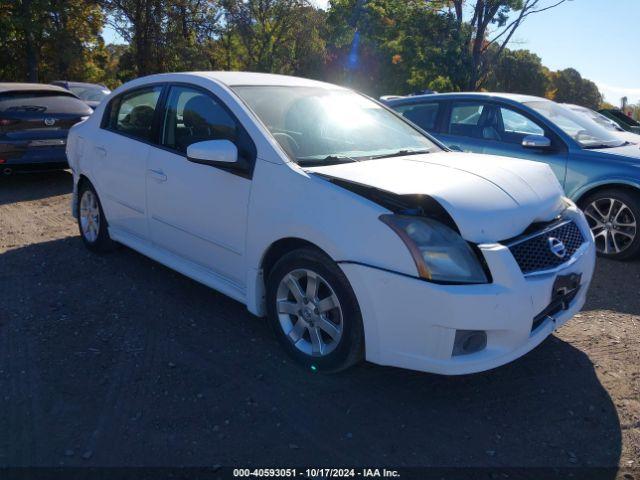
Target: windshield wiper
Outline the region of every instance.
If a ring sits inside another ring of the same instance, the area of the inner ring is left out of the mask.
[[[604,144],[597,144],[587,145],[582,148],[587,149],[598,149],[615,148],[626,145],[626,143],[623,143],[619,145],[614,145],[606,144],[602,143]]]
[[[369,159],[374,159],[389,158],[393,157],[413,155],[429,153],[432,151],[429,149],[413,150],[403,149],[395,152],[367,157]]]
[[[356,162],[361,161],[354,158],[344,155],[327,155],[326,157],[318,159],[309,158],[305,159],[304,158],[298,159],[298,165],[303,166],[330,165]]]

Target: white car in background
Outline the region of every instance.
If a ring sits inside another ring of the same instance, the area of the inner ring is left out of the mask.
[[[351,90],[320,82],[287,76],[230,72],[155,74],[127,83],[112,93],[88,120],[72,129],[67,150],[75,184],[73,208],[84,244],[93,252],[108,249],[113,241],[120,242],[245,304],[254,315],[267,316],[282,346],[298,361],[312,370],[336,371],[365,358],[375,363],[445,374],[462,374],[489,369],[514,360],[535,347],[583,306],[594,268],[595,248],[585,216],[568,200],[547,164],[450,151],[381,105]]]
[[[640,135],[626,131],[613,121],[600,113],[585,107],[573,104],[562,104],[566,107],[575,112],[587,117],[611,133],[616,137],[632,144],[640,144]]]

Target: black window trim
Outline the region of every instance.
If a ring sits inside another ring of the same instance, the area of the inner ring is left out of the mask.
[[[212,168],[216,168],[248,179],[252,179],[257,156],[257,150],[255,142],[249,133],[237,117],[219,97],[207,89],[187,82],[171,82],[166,84],[165,90],[161,99],[162,103],[159,111],[163,114],[159,117],[159,121],[155,134],[155,142],[152,146],[169,152],[182,157],[191,162],[185,153],[174,148],[163,145],[161,137],[167,103],[171,87],[180,87],[189,88],[208,96],[215,102],[222,107],[229,116],[236,124],[239,129],[243,130],[250,143],[251,154],[249,158],[245,158],[247,164],[243,165],[226,165],[222,164],[214,165],[207,164]]]
[[[157,135],[156,127],[157,127],[158,116],[163,98],[166,92],[167,82],[156,82],[133,88],[122,92],[109,101],[105,108],[99,128],[148,145],[154,146],[154,142]],[[132,135],[126,133],[109,127],[109,123],[111,116],[114,107],[119,108],[123,97],[137,92],[141,92],[153,89],[160,86],[161,90],[156,105],[152,122],[152,127],[149,138],[147,139]]]
[[[224,165],[207,165],[211,168],[216,168],[252,180],[257,156],[257,150],[255,142],[240,120],[217,95],[205,88],[188,82],[154,82],[130,89],[120,93],[109,101],[105,108],[100,124],[100,128],[115,134],[121,135],[125,137],[174,154],[182,157],[186,160],[190,161],[185,153],[173,148],[163,145],[161,137],[167,101],[171,87],[181,87],[190,88],[207,95],[220,105],[244,133],[250,142],[251,155],[247,160],[246,165],[234,165],[230,166]],[[150,139],[146,139],[127,134],[107,127],[114,106],[118,107],[123,96],[139,91],[149,90],[158,86],[162,88],[154,114]]]

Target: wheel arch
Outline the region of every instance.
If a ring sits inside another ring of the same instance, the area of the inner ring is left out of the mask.
[[[247,307],[250,312],[258,316],[266,316],[266,309],[264,297],[266,290],[266,279],[272,269],[280,258],[286,254],[299,248],[310,247],[332,258],[327,251],[311,241],[299,237],[291,236],[287,236],[273,241],[264,251],[258,265],[258,268],[249,272],[250,277],[247,283],[248,287],[247,294]]]
[[[578,206],[582,207],[582,202],[589,196],[600,191],[610,189],[617,189],[635,193],[636,194],[640,194],[640,184],[631,180],[623,179],[614,179],[610,180],[606,180],[593,184],[588,185],[583,187],[570,196]]]

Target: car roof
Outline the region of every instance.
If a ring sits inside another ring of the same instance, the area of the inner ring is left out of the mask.
[[[535,101],[550,101],[546,98],[529,95],[509,93],[489,92],[456,92],[454,93],[437,93],[431,94],[406,96],[392,99],[387,101],[388,104],[404,104],[417,103],[423,100],[429,100],[433,99],[446,100],[455,99],[459,100],[463,99],[498,99],[507,100],[520,103]]]
[[[66,84],[70,86],[87,87],[92,87],[107,88],[105,85],[101,84],[86,82],[73,81],[63,80],[57,80],[51,83],[53,84],[62,83]]]
[[[63,92],[69,95],[69,91],[61,87],[53,85],[34,83],[3,82],[0,82],[0,93],[14,91],[40,91]]]
[[[154,81],[179,82],[189,78],[198,77],[205,78],[230,87],[239,86],[289,86],[293,87],[300,86],[323,88],[332,89],[343,88],[336,85],[314,80],[304,78],[285,75],[251,72],[227,71],[199,71],[195,72],[184,72],[156,74],[140,78],[133,81],[137,85],[142,85]]]

